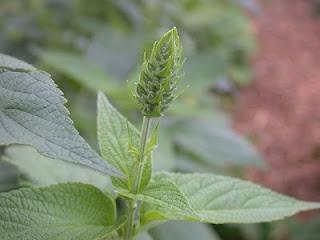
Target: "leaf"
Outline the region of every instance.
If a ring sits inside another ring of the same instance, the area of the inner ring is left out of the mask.
[[[153,240],[152,236],[148,233],[146,232],[144,232],[142,233],[137,236],[136,236],[135,240]]]
[[[159,171],[162,170],[172,170],[174,167],[175,159],[173,146],[171,136],[169,130],[168,130],[164,127],[161,128],[163,129],[159,132],[158,147],[154,149],[153,160],[154,169]]]
[[[320,232],[320,217],[315,217],[317,218],[314,218],[302,223],[300,222],[293,223],[289,225],[289,229],[290,235],[289,233],[290,239],[291,240],[316,240],[319,238]]]
[[[118,79],[121,80],[125,79],[128,74],[133,68],[136,64],[139,56],[141,52],[141,44],[144,40],[142,38],[141,32],[136,32],[124,33],[108,27],[104,27],[103,31],[96,31],[92,39],[88,44],[86,55],[90,60],[95,61],[99,64],[104,68],[105,68]]]
[[[13,166],[5,163],[1,159],[0,164],[0,192],[3,192],[11,190],[19,187],[19,183],[18,179],[19,177],[19,173],[17,169]]]
[[[117,83],[112,76],[109,76],[104,69],[97,64],[90,60],[85,59],[84,57],[78,54],[71,52],[55,50],[47,50],[40,53],[41,60],[48,65],[69,76],[74,80],[78,82],[82,85],[94,91],[108,91],[115,88]]]
[[[41,154],[47,157],[55,159],[59,159],[83,165],[108,174],[120,176],[119,172],[114,169],[101,160],[99,156],[84,140],[73,126],[68,110],[64,106],[65,100],[62,95],[62,93],[56,86],[48,74],[30,67],[20,61],[4,55],[0,55],[0,145],[20,144],[31,145]]]
[[[98,172],[88,168],[63,161],[50,159],[41,155],[35,151],[32,147],[27,146],[15,145],[11,145],[5,148],[5,160],[10,163],[15,165],[31,182],[34,186],[41,187],[48,186],[53,184],[71,182],[79,182],[93,185],[99,189],[104,190],[108,187],[110,187],[110,181],[108,177]]]
[[[147,204],[143,204],[141,207],[142,224],[154,219],[159,220],[163,220],[173,218],[177,220],[186,220],[184,219],[194,220],[193,211],[186,197],[182,191],[169,179],[162,178],[162,176],[157,176],[153,178],[153,179],[142,193],[135,195],[129,192],[125,191],[120,191],[120,195],[128,198],[135,199],[142,201],[146,203],[152,203],[152,208]],[[165,213],[161,214],[164,209]],[[173,216],[170,215],[172,212]]]
[[[45,239],[50,240],[67,240],[78,239],[76,240],[103,239],[115,231],[121,225],[115,223],[116,217],[115,204],[113,199],[109,197],[93,186],[77,183],[70,184],[59,184],[44,188],[35,188],[23,189],[0,194],[0,238],[3,240],[14,240],[18,239],[31,240],[41,240]]]
[[[152,154],[153,150],[156,148],[157,148],[158,143],[159,127],[159,121],[154,127],[152,131],[148,140],[147,145],[145,150],[145,154],[147,155]]]
[[[140,133],[130,122],[113,107],[103,93],[99,92],[98,97],[98,138],[101,154],[111,164],[125,175],[128,176],[128,182],[114,178],[112,178],[115,186],[126,189],[131,189],[136,175],[139,164],[136,154],[133,153],[133,148],[137,149],[139,146]],[[145,165],[142,182],[140,189],[143,189],[148,183],[151,177],[151,158],[149,157]]]
[[[252,223],[265,222],[282,219],[282,218],[293,215],[301,211],[320,208],[320,203],[316,203],[300,201],[290,197],[276,193],[249,182],[228,177],[206,174],[187,174],[161,173],[156,176],[157,181],[165,179],[174,182],[178,188],[184,195],[194,212],[190,215],[189,209],[180,208],[166,208],[163,204],[159,209],[159,204],[152,201],[152,197],[157,197],[160,191],[163,196],[170,195],[170,199],[161,198],[169,205],[176,192],[166,192],[166,190],[159,187],[157,191],[146,198],[141,197],[142,201],[147,202],[144,207],[144,225],[152,220],[162,220],[166,218],[169,220],[181,220],[181,216],[184,216],[185,220],[191,219],[215,224],[228,223]]]
[[[172,221],[174,222],[170,222],[162,224],[150,230],[152,236],[154,240],[164,240],[162,239],[171,240],[193,240],[197,239],[212,240],[218,240],[220,239],[208,225],[202,223],[188,222],[178,222]]]
[[[176,144],[185,151],[197,157],[205,163],[210,166],[223,168],[231,166],[249,166],[253,165],[258,166],[263,166],[264,164],[261,157],[245,139],[239,136],[226,127],[217,127],[210,121],[191,119],[193,120],[185,120],[177,122],[175,129],[175,134],[174,139]]]
[[[98,131],[98,139],[101,153],[103,157],[124,174],[128,175],[128,162],[131,158],[128,149],[129,138],[128,129],[131,132],[132,138],[135,142],[132,144],[135,146],[139,144],[140,133],[138,131],[131,123],[128,123],[128,120],[115,109],[104,95],[103,93],[99,92],[98,95],[98,121],[97,125]]]
[[[181,82],[181,84],[186,84],[190,86],[188,92],[194,94],[198,94],[205,91],[209,88],[217,84],[218,77],[222,75],[226,72],[228,65],[228,59],[227,54],[220,50],[216,51],[206,51],[203,53],[196,54],[189,56],[187,56],[187,60],[184,65],[185,73]]]

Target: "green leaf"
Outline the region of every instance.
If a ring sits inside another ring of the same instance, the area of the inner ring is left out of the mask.
[[[185,120],[177,122],[174,129],[175,131],[174,139],[176,144],[181,148],[188,153],[190,153],[201,160],[205,163],[210,166],[224,168],[231,166],[249,166],[247,165],[263,166],[264,164],[260,155],[247,141],[226,127],[217,127],[210,121],[192,119],[194,120]]]
[[[33,186],[41,187],[48,186],[53,184],[71,182],[79,182],[93,185],[101,190],[105,190],[106,188],[110,188],[110,179],[105,175],[101,173],[85,167],[73,164],[63,161],[50,159],[41,155],[31,147],[18,145],[9,145],[5,150],[4,160],[16,166],[31,182]]]
[[[0,155],[0,192],[3,192],[18,188],[19,186],[19,179],[20,175],[18,170],[13,166],[2,161],[2,157]],[[1,148],[0,150],[1,152]]]
[[[152,236],[148,233],[146,232],[144,232],[135,237],[135,240],[153,240]]]
[[[105,163],[93,149],[87,144],[74,127],[68,111],[64,106],[65,100],[62,95],[62,93],[56,86],[48,74],[38,70],[13,58],[0,54],[0,145],[20,144],[31,145],[41,154],[50,158],[63,160],[83,165],[108,174],[119,176],[119,172],[114,169]]]
[[[82,240],[94,240],[103,239],[114,232],[121,224],[115,224],[116,216],[115,205],[114,200],[93,186],[77,183],[70,184],[61,184],[55,185],[45,188],[34,188],[18,190],[7,193],[0,194],[0,239],[5,240],[14,240],[18,239],[31,240],[41,240],[45,239],[50,240],[69,240],[73,239]]]
[[[128,148],[129,139],[128,128],[132,136],[134,146],[138,146],[139,142],[140,134],[136,128],[130,123],[128,123],[128,120],[115,109],[104,95],[103,93],[99,92],[98,95],[98,118],[97,122],[98,134],[98,139],[101,153],[103,157],[119,170],[126,175],[128,175],[128,162],[133,161],[129,153]]]
[[[174,182],[179,190],[183,193],[192,209],[192,215],[189,208],[179,207],[181,208],[168,208],[163,204],[160,206],[157,202],[152,200],[160,195],[166,196],[171,195],[168,199],[162,197],[162,201],[166,202],[167,205],[176,204],[170,199],[174,199],[182,195],[172,191],[168,192],[166,189],[159,186],[155,192],[148,193],[149,197],[139,197],[143,201],[148,203],[144,205],[143,225],[153,220],[161,220],[165,219],[172,220],[181,220],[181,215],[186,220],[191,219],[199,221],[217,224],[226,223],[252,223],[265,222],[282,219],[282,218],[293,215],[301,211],[320,208],[320,203],[316,203],[300,201],[290,197],[276,193],[249,182],[228,177],[205,174],[179,174],[161,173],[156,176],[156,181],[163,180],[168,180]]]
[[[147,155],[152,154],[153,150],[157,147],[158,143],[159,126],[159,121],[153,129],[151,133],[146,147],[145,154]]]
[[[170,131],[163,126],[160,132],[159,133],[158,146],[154,150],[153,159],[153,163],[154,169],[158,171],[163,170],[171,170],[174,168],[175,158],[172,140],[170,133]]]
[[[174,221],[166,223],[165,223],[158,226],[150,230],[152,236],[154,240],[164,240],[162,239],[169,240],[193,240],[197,239],[212,240],[219,240],[220,238],[214,232],[212,228],[211,228],[207,225],[202,223],[188,222],[179,222]]]
[[[300,221],[298,222],[293,223],[289,225],[289,232],[290,240],[315,240],[319,239],[320,233],[320,217],[316,217],[302,223]]]
[[[114,178],[112,178],[114,186],[126,189],[131,189],[139,164],[137,160],[137,156],[134,152],[139,148],[140,133],[128,120],[115,109],[104,95],[99,91],[98,98],[98,138],[101,154],[111,164],[125,175],[128,176],[128,182]],[[151,161],[151,157],[149,156],[146,162],[143,175],[142,182],[140,189],[143,189],[148,183],[151,177],[152,166]]]
[[[184,66],[185,73],[181,82],[181,84],[186,84],[190,86],[188,92],[194,94],[198,94],[205,91],[209,88],[217,84],[219,76],[224,75],[227,69],[228,65],[228,59],[227,54],[220,50],[216,51],[206,51],[203,53],[199,53],[191,56],[187,56],[187,60]],[[197,79],[197,81],[194,80]]]
[[[105,68],[118,79],[121,80],[125,79],[130,71],[131,71],[136,64],[140,55],[141,51],[141,45],[144,41],[142,33],[138,31],[126,33],[105,26],[100,31],[96,31],[92,39],[88,44],[86,54],[87,58],[98,63]]]
[[[73,80],[78,82],[85,87],[94,91],[95,92],[100,90],[103,91],[110,91],[110,89],[114,89],[116,85],[116,80],[112,77],[107,74],[102,67],[90,60],[85,59],[84,57],[78,54],[71,52],[62,51],[54,50],[49,50],[40,52],[40,57],[44,63],[71,77]]]
[[[120,191],[120,195],[128,198],[135,199],[142,201],[146,203],[141,206],[142,218],[142,225],[152,220],[164,220],[172,218],[178,220],[195,220],[193,211],[186,197],[182,191],[178,188],[174,182],[169,179],[164,178],[159,175],[154,177],[147,187],[142,193],[135,195],[129,192],[125,191]],[[148,203],[152,204],[150,207]],[[164,214],[161,212],[164,211]],[[171,216],[170,214],[174,214]]]

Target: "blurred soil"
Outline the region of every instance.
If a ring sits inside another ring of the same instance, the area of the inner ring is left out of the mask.
[[[262,0],[261,4],[262,10],[260,15],[253,17],[253,26],[258,38],[259,49],[252,62],[255,79],[252,85],[242,91],[239,96],[235,108],[234,121],[235,129],[245,135],[250,137],[254,140],[264,156],[269,166],[268,170],[251,169],[248,173],[248,178],[278,191],[306,200],[320,201],[320,17],[315,17],[311,1],[307,0]]]

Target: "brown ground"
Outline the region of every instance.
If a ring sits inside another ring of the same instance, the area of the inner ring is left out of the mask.
[[[257,146],[262,152],[271,169],[264,171],[251,169],[247,176],[262,184],[287,194],[295,196],[301,199],[320,201],[320,18],[315,18],[311,10],[311,0],[262,0],[262,14],[254,18],[254,27],[257,33],[259,48],[257,55],[254,59],[252,64],[255,74],[255,80],[253,84],[242,92],[238,99],[235,111],[235,128],[243,134],[254,137],[257,141]]]

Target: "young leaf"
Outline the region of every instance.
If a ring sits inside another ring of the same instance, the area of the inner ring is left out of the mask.
[[[162,179],[168,180],[174,182],[178,188],[186,197],[193,211],[191,215],[189,210],[185,211],[182,207],[180,209],[166,208],[164,204],[159,209],[159,204],[150,197],[141,197],[142,201],[147,202],[144,206],[144,215],[142,221],[144,224],[152,220],[168,219],[173,220],[180,220],[183,215],[186,220],[192,218],[198,221],[217,224],[226,223],[253,223],[264,222],[282,219],[282,218],[293,215],[301,211],[320,208],[320,203],[316,203],[300,201],[293,198],[276,193],[249,182],[228,177],[205,174],[179,174],[161,173],[156,176],[157,180]],[[155,193],[151,193],[153,197],[157,197],[160,191],[165,196],[170,194],[170,198],[174,198],[175,191],[166,193],[166,189],[159,187]],[[171,200],[162,198],[169,205]]]
[[[157,124],[152,131],[152,133],[151,134],[148,142],[147,145],[145,152],[146,155],[152,154],[153,150],[157,147],[158,143],[159,126],[159,123],[157,123]]]
[[[16,166],[19,170],[32,184],[32,186],[41,187],[48,186],[54,184],[70,182],[79,182],[93,185],[99,189],[104,190],[107,188],[111,189],[111,183],[109,177],[101,173],[82,166],[69,163],[65,161],[50,159],[41,155],[35,150],[32,147],[19,145],[11,145],[6,147],[4,153],[4,160]]]
[[[34,188],[18,190],[7,193],[0,194],[0,240],[14,240],[18,239],[31,240],[69,240],[73,239],[82,240],[93,240],[104,239],[118,229],[122,223],[115,223],[116,218],[115,205],[114,200],[93,186],[79,183],[74,183],[70,184],[61,184],[55,185],[45,188]]]
[[[38,70],[31,66],[13,58],[0,54],[0,145],[19,144],[31,145],[41,154],[50,158],[64,160],[83,165],[108,174],[119,176],[119,172],[107,165],[85,141],[74,128],[68,112],[64,105],[65,101],[60,90],[56,86],[48,74]]]
[[[111,164],[124,174],[128,176],[129,163],[135,160],[130,156],[128,147],[129,141],[129,131],[132,136],[130,140],[135,141],[131,144],[135,147],[139,145],[140,134],[136,128],[122,115],[115,109],[104,95],[103,93],[99,92],[98,95],[98,117],[97,121],[98,135],[98,139],[101,153],[104,158]]]
[[[127,189],[131,189],[139,164],[138,157],[136,152],[139,146],[140,134],[138,130],[122,115],[115,109],[104,95],[100,91],[98,94],[98,138],[101,154],[111,164],[125,175],[128,176],[128,182],[112,177],[113,183],[116,187]],[[142,182],[140,189],[143,189],[148,183],[151,177],[152,166],[150,157],[149,155],[145,165]]]

